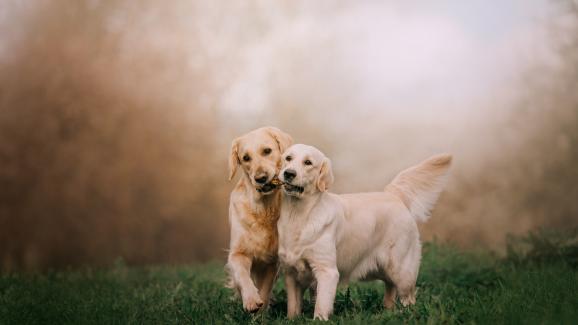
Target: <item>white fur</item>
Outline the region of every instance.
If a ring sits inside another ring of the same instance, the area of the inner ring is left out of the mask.
[[[420,164],[410,168],[398,174],[392,182],[387,186],[385,190],[399,190],[403,195],[405,200],[412,203],[409,207],[410,212],[415,219],[421,222],[427,221],[430,217],[430,213],[446,183],[448,170],[445,166],[449,167],[451,156],[445,155],[438,155],[428,159]]]
[[[284,269],[288,298],[288,317],[291,318],[301,313],[303,290],[313,286],[317,294],[314,314],[315,318],[327,319],[332,312],[337,284],[357,280],[383,280],[387,286],[383,305],[392,309],[397,292],[404,306],[415,303],[415,285],[421,258],[421,247],[416,220],[426,220],[442,189],[442,181],[450,167],[451,155],[436,156],[399,174],[384,192],[337,195],[326,191],[333,181],[330,161],[316,148],[304,145],[293,145],[283,155],[284,164],[280,173],[281,179],[287,182],[283,175],[286,170],[294,170],[297,175],[289,184],[303,187],[303,193],[289,192],[285,186],[278,225],[279,237],[279,257]],[[311,164],[304,164],[307,159]]]

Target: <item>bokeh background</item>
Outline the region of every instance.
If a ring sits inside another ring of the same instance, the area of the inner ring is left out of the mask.
[[[0,271],[108,265],[121,258],[129,264],[188,263],[224,258],[229,236],[227,221],[228,194],[234,184],[227,182],[227,158],[230,141],[236,136],[263,125],[275,125],[292,134],[296,141],[316,145],[332,158],[336,179],[333,192],[381,190],[399,171],[437,152],[451,152],[455,157],[452,176],[431,221],[421,226],[423,237],[462,246],[502,250],[508,234],[522,234],[537,228],[578,227],[578,4],[572,0],[436,1],[212,1],[94,0],[29,1],[7,0],[0,1]]]

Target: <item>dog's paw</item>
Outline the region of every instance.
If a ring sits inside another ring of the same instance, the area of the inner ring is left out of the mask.
[[[314,318],[314,320],[318,320],[325,321],[329,320],[329,315],[325,313],[315,313]]]
[[[413,305],[416,303],[416,298],[414,294],[403,297],[400,297],[400,301],[403,306],[406,307]]]
[[[243,299],[243,306],[246,311],[249,312],[253,313],[258,311],[264,304],[261,298],[257,295],[253,296],[251,296],[245,299]]]

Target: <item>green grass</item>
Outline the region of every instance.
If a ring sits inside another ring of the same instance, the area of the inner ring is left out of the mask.
[[[383,285],[379,282],[355,283],[348,288],[339,289],[331,322],[342,324],[394,323],[496,323],[509,324],[578,323],[578,251],[574,232],[573,237],[563,237],[544,234],[532,235],[520,240],[510,240],[507,258],[500,258],[488,252],[463,251],[450,247],[433,243],[425,244],[422,267],[418,281],[417,305],[403,309],[398,305],[395,311],[382,310]],[[128,324],[165,324],[180,323],[213,324],[248,323],[266,324],[311,322],[313,306],[307,300],[302,317],[293,321],[285,319],[286,299],[282,281],[278,281],[274,294],[276,300],[267,312],[254,315],[244,313],[238,300],[233,299],[231,290],[223,288],[224,276],[222,263],[193,266],[132,268],[119,263],[114,268],[103,270],[85,270],[50,272],[39,274],[10,274],[0,276],[0,324]]]

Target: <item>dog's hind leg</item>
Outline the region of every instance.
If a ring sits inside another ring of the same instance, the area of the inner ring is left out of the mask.
[[[401,304],[405,307],[412,305],[416,303],[416,289],[415,284],[405,287],[403,287],[400,291],[400,300]]]
[[[421,246],[417,238],[416,238],[405,251],[395,251],[391,252],[397,257],[393,258],[387,267],[386,274],[393,284],[402,305],[408,306],[416,303],[416,282],[420,264],[421,254]],[[397,247],[404,247],[404,245],[397,245]]]
[[[264,304],[262,309],[267,307],[270,302],[270,295],[274,284],[277,277],[277,270],[278,268],[276,263],[271,264],[267,264],[263,265],[259,268],[256,268],[255,273],[256,283],[259,293],[260,297]]]
[[[384,306],[389,309],[395,305],[395,296],[398,295],[401,303],[404,307],[410,305],[415,304],[416,300],[416,287],[415,289],[416,281],[416,274],[413,270],[403,269],[399,269],[389,274],[389,275],[394,285],[386,285],[386,290],[384,298]]]
[[[385,285],[384,296],[383,304],[386,309],[393,309],[395,306],[396,295],[397,291],[395,285],[392,283],[388,281],[384,281]]]

